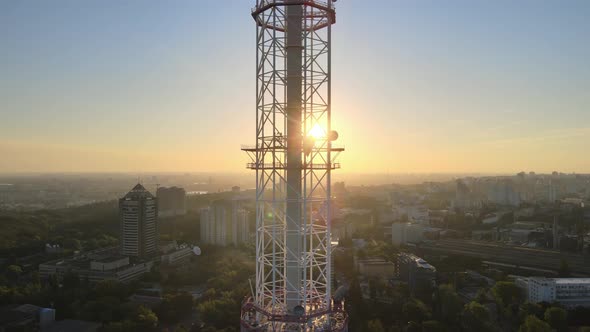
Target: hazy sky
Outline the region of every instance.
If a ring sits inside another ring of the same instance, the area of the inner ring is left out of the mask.
[[[333,127],[340,132],[340,140],[347,148],[341,159],[345,172],[512,172],[521,170],[590,172],[590,0],[497,0],[493,1],[339,0],[337,8],[338,21],[333,31]],[[0,172],[25,171],[243,171],[247,158],[239,149],[241,144],[254,143],[255,105],[254,97],[255,27],[249,12],[255,0],[195,0],[159,1],[92,0],[50,1],[0,0]]]

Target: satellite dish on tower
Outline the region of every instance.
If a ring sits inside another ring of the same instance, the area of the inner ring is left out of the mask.
[[[201,250],[198,246],[194,246],[192,250],[195,255],[200,256],[201,254]]]

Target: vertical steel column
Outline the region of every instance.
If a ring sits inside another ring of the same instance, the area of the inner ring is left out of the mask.
[[[303,5],[286,5],[286,12],[287,23],[286,28],[287,88],[287,170],[286,174],[287,184],[286,229],[286,263],[285,267],[286,285],[286,302],[288,311],[292,311],[294,307],[301,304],[301,284],[302,232],[301,216],[302,180],[302,96],[302,25]]]

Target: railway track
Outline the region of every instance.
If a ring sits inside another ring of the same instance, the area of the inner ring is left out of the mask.
[[[566,260],[570,269],[573,273],[585,274],[590,275],[590,255],[584,255],[561,252],[553,250],[522,247],[499,244],[481,241],[463,240],[440,240],[431,242],[423,243],[418,246],[419,250],[427,253],[430,252],[460,255],[519,266],[546,269],[556,271],[560,268],[562,260]]]

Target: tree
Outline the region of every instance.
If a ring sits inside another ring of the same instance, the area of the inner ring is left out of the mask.
[[[435,320],[429,320],[422,323],[422,332],[444,332],[447,330],[445,326],[440,322]]]
[[[373,319],[375,320],[370,320],[367,325],[367,331],[372,332],[385,332],[385,330],[380,320],[378,319]]]
[[[461,321],[463,328],[467,331],[492,331],[493,329],[490,323],[490,315],[486,307],[477,302],[473,301],[465,306],[462,313],[462,317]]]
[[[143,306],[139,306],[136,313],[135,317],[135,321],[137,325],[139,330],[144,331],[150,331],[155,330],[158,324],[158,318],[155,313],[151,310]]]
[[[79,276],[77,273],[73,272],[68,272],[66,273],[65,273],[63,278],[62,281],[64,288],[69,289],[74,289],[79,287],[80,285],[80,281]]]
[[[7,276],[11,282],[16,283],[18,282],[23,271],[21,267],[17,265],[9,265],[7,268],[6,272]]]
[[[138,331],[137,326],[133,321],[129,320],[124,320],[126,321],[118,322],[112,322],[103,326],[100,330],[102,332],[119,332]]]
[[[544,318],[547,323],[554,329],[558,331],[567,331],[568,326],[567,317],[567,313],[564,309],[557,307],[550,307],[545,311]]]
[[[524,323],[520,326],[519,331],[520,332],[551,332],[551,327],[546,323],[536,317],[536,316],[532,315],[528,315],[525,319]]]
[[[104,297],[108,296],[115,297],[122,299],[126,298],[129,292],[128,288],[124,285],[114,280],[104,280],[97,283],[95,287],[95,291],[98,297]]]
[[[568,321],[569,325],[578,326],[590,326],[590,308],[579,306],[575,307],[575,308],[568,310]],[[542,314],[539,318],[543,318]]]
[[[438,289],[437,297],[439,306],[440,319],[444,319],[447,323],[452,324],[456,321],[457,317],[461,312],[463,305],[461,300],[451,285],[441,285]]]
[[[76,250],[80,250],[81,248],[81,243],[78,239],[72,238],[68,238],[63,240],[63,247],[67,249]]]
[[[522,289],[520,288],[513,282],[500,281],[496,283],[492,289],[492,293],[500,303],[504,306],[508,306],[512,304],[516,304],[522,302],[524,299],[524,295]]]
[[[544,311],[542,306],[536,303],[526,302],[520,306],[519,311],[519,315],[522,321],[524,321],[526,317],[530,316],[528,315],[533,315],[540,319],[544,318],[543,317],[543,313]]]
[[[477,293],[476,296],[476,301],[482,304],[486,302],[487,300],[487,294],[488,290],[485,288],[480,288]]]
[[[105,322],[116,321],[115,312],[120,306],[121,302],[117,297],[109,296],[101,297],[94,301],[89,301],[81,307],[80,315],[86,320],[102,321]]]
[[[410,321],[406,327],[405,330],[407,332],[422,332],[422,329],[421,324],[418,323],[413,321]]]
[[[33,284],[37,284],[40,285],[41,283],[40,275],[38,271],[33,271],[31,275],[31,281]]]
[[[414,321],[420,323],[423,321],[428,319],[430,315],[428,309],[424,304],[424,303],[416,299],[412,299],[403,305],[402,312],[407,322],[408,321]]]
[[[197,310],[203,322],[218,329],[221,329],[238,325],[235,319],[239,319],[239,309],[240,311],[239,303],[232,298],[225,291],[221,298],[205,301],[201,303],[197,306]],[[231,320],[227,318],[231,316]]]
[[[349,314],[351,327],[352,327],[356,330],[360,329],[362,325],[366,320],[365,319],[367,308],[363,304],[362,292],[358,278],[354,277],[351,281],[350,286],[348,293],[347,301],[350,306]]]
[[[160,305],[157,311],[161,319],[166,322],[171,323],[176,323],[182,318],[189,314],[192,310],[193,306],[193,299],[191,295],[185,292],[179,294],[166,296]]]

